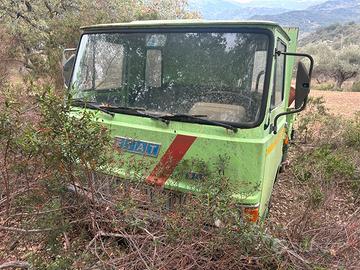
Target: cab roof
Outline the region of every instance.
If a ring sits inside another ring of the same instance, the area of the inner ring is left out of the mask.
[[[270,28],[277,28],[281,32],[288,38],[289,38],[285,30],[276,23],[269,21],[261,21],[229,20],[213,20],[191,19],[190,20],[186,19],[187,20],[152,20],[136,21],[124,23],[119,23],[101,24],[85,26],[81,28],[84,32],[100,31],[116,30],[129,29],[138,29],[155,28],[153,27],[160,28],[187,27],[191,28],[194,27],[227,27],[231,26],[234,27],[238,26]]]

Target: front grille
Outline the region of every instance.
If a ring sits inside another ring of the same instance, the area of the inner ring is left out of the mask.
[[[145,181],[141,182],[135,182],[124,179],[117,177],[98,173],[98,174],[94,176],[96,190],[104,196],[111,198],[117,199],[126,198],[130,198],[138,203],[140,207],[146,208],[150,207],[150,203],[152,207],[160,207],[165,210],[172,210],[181,205],[184,205],[187,201],[187,199],[192,195],[184,193],[165,189],[149,185]]]

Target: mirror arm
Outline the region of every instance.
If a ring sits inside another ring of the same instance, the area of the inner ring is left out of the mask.
[[[310,62],[309,73],[309,78],[311,78],[313,70],[314,64],[314,60],[312,56],[308,54],[304,53],[297,53],[287,52],[283,52],[276,50],[275,54],[280,55],[282,54],[286,56],[295,56],[304,57],[308,58]]]
[[[282,116],[300,112],[304,110],[306,107],[308,97],[304,101],[303,105],[298,109],[293,110],[277,114],[274,120],[274,124],[270,127],[270,132],[272,132],[275,134],[277,134],[277,123],[278,119]],[[310,62],[309,75],[310,80],[311,80],[314,64],[314,60],[312,56],[308,54],[304,53],[280,52],[282,51],[275,50],[277,51],[275,52],[277,55],[281,55],[282,54],[286,56],[300,56],[308,58]]]
[[[298,109],[291,110],[286,112],[280,113],[274,118],[274,123],[270,128],[270,133],[273,132],[275,134],[277,134],[277,122],[280,117],[286,115],[297,113],[302,111],[306,108],[307,102],[307,97],[304,101],[303,105]]]

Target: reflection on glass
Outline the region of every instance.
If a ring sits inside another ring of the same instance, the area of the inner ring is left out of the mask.
[[[240,124],[255,122],[259,114],[264,87],[265,72],[269,38],[265,34],[251,33],[197,33],[192,33],[164,33],[160,34],[152,33],[105,33],[84,35],[80,45],[72,81],[72,90],[75,98],[85,98],[95,102],[125,107],[141,107],[154,114],[183,114],[202,115],[211,120],[228,122]]]
[[[146,67],[146,71],[145,78],[146,86],[151,87],[161,87],[161,83],[162,69],[161,71],[162,63],[162,55],[161,50],[152,49],[148,49],[147,52]]]

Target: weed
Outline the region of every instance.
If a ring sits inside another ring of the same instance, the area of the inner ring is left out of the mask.
[[[360,148],[360,112],[357,112],[354,117],[354,119],[348,121],[345,131],[344,135],[345,139],[345,142],[347,146],[356,148]]]
[[[357,81],[353,83],[351,90],[353,92],[360,92],[360,81]]]
[[[332,83],[324,82],[326,83],[321,83],[314,86],[314,89],[319,90],[326,91],[333,90],[335,85]]]
[[[310,204],[314,207],[316,208],[320,206],[324,199],[324,194],[320,189],[319,187],[316,187],[312,189],[310,193]]]

